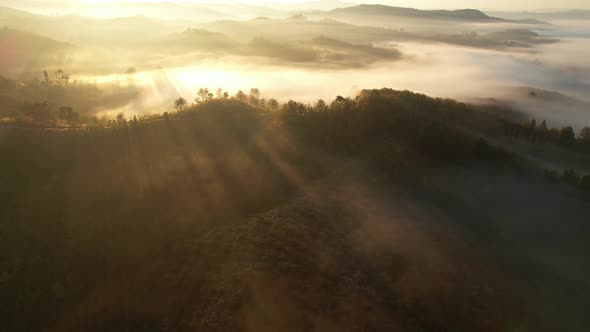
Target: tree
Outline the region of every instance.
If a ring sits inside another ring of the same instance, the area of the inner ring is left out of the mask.
[[[548,131],[547,122],[544,120],[543,120],[539,127],[539,130],[543,132],[547,132]]]
[[[248,101],[247,100],[247,97],[243,91],[241,90],[239,90],[236,94],[235,98],[239,101],[244,102]]]
[[[279,104],[277,100],[275,99],[269,99],[267,103],[268,107],[272,110],[277,110],[279,108]]]
[[[590,127],[584,127],[579,133],[579,139],[582,143],[589,144],[590,144]]]
[[[49,124],[54,121],[54,117],[52,113],[51,106],[46,102],[42,102],[40,103],[36,102],[31,104],[27,104],[23,106],[22,113],[33,121],[39,124]]]
[[[250,104],[254,105],[258,105],[259,103],[260,93],[259,89],[255,88],[251,88],[250,91],[249,100]]]
[[[63,106],[59,108],[59,119],[67,124],[71,126],[79,123],[79,115],[78,113],[73,111],[72,107],[67,106]]]
[[[216,92],[216,94],[215,94],[217,99],[222,99],[224,95],[223,92],[224,91],[220,88],[218,88]]]
[[[61,84],[65,85],[69,83],[70,78],[71,78],[69,74],[65,73],[61,68],[54,73],[56,81],[59,83],[57,84]]]
[[[536,121],[537,120],[533,119],[529,122],[529,128],[533,130],[536,129]]]
[[[558,171],[552,170],[545,170],[545,175],[546,179],[550,180],[551,181],[555,181],[559,180],[559,176],[557,172]]]
[[[301,116],[305,114],[306,112],[306,108],[304,104],[291,100],[289,100],[288,103],[283,105],[282,109],[285,114],[292,117]]]
[[[129,67],[125,72],[125,73],[127,76],[128,84],[131,85],[135,85],[136,83],[135,76],[136,78],[137,73],[137,69],[134,67]]]
[[[565,145],[570,145],[574,143],[575,141],[575,133],[572,127],[571,126],[567,126],[562,128],[559,133],[559,142]]]
[[[559,141],[560,134],[560,130],[556,128],[553,128],[549,129],[547,133],[546,133],[549,138],[553,141]]]
[[[116,120],[116,124],[119,126],[126,126],[127,124],[127,120],[124,113],[120,112],[122,113],[118,113],[115,120]]]
[[[130,67],[126,70],[125,74],[129,76],[130,77],[132,77],[136,75],[137,73],[137,69],[134,67]]]
[[[581,179],[580,177],[574,170],[570,169],[564,171],[562,176],[561,179],[565,182],[573,185],[577,185],[579,184]]]
[[[341,96],[337,96],[335,100],[331,103],[330,107],[331,111],[345,111],[350,109],[353,103],[349,98],[345,98]]]
[[[197,97],[195,98],[195,102],[199,103],[203,103],[209,101],[213,99],[213,93],[210,92],[208,88],[200,88],[197,93]]]
[[[250,96],[251,96],[258,99],[258,97],[259,99],[261,94],[258,88],[251,88],[250,91]]]
[[[59,118],[63,120],[67,119],[71,114],[73,110],[72,109],[71,107],[67,106],[61,106],[59,109]]]
[[[328,109],[327,105],[323,99],[319,99],[316,103],[314,107],[317,112],[323,112],[327,110]]]
[[[174,102],[174,108],[178,111],[184,111],[184,110],[188,105],[188,104],[187,100],[181,97],[178,97]]]

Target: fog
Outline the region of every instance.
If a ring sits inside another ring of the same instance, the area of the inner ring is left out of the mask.
[[[300,10],[303,15],[292,16],[298,11],[247,5],[164,4],[160,3],[101,6],[105,16],[99,12],[91,18],[83,16],[60,16],[72,13],[90,15],[79,10],[93,6],[42,6],[34,2],[22,2],[21,9],[36,9],[34,14],[1,8],[0,23],[7,27],[1,32],[0,47],[11,50],[0,61],[0,75],[15,79],[29,79],[42,76],[43,70],[54,71],[62,68],[75,81],[110,88],[114,86],[134,87],[138,97],[115,109],[101,108],[99,115],[123,112],[130,115],[170,111],[172,101],[180,96],[192,101],[198,88],[207,87],[213,91],[219,88],[232,94],[255,87],[261,90],[264,96],[285,102],[291,99],[312,103],[319,98],[330,99],[338,95],[353,96],[361,89],[386,87],[413,90],[434,96],[455,98],[467,102],[500,104],[521,110],[531,117],[548,120],[554,126],[571,125],[577,128],[590,124],[588,92],[590,85],[588,21],[563,19],[544,22],[530,15],[523,17],[504,15],[506,20],[488,16],[480,12],[416,12],[393,8],[387,15],[370,16],[365,8],[329,11]],[[124,73],[131,66],[138,72],[131,77]],[[396,22],[394,26],[383,27],[382,22]],[[202,16],[188,17],[194,12],[200,12]]]
[[[144,101],[128,106],[125,111],[135,113],[171,108],[171,100],[179,96],[192,100],[197,89],[207,87],[213,90],[221,88],[233,94],[240,90],[248,91],[252,87],[258,87],[266,97],[273,97],[284,102],[290,99],[303,101],[311,103],[319,98],[332,99],[337,95],[354,96],[359,89],[387,87],[417,91],[434,96],[455,98],[469,102],[498,103],[513,106],[528,113],[531,117],[548,120],[550,124],[557,126],[566,125],[582,127],[590,123],[587,92],[590,87],[589,67],[586,61],[590,47],[589,39],[567,38],[559,43],[539,46],[531,50],[511,52],[480,49],[443,44],[407,42],[399,43],[385,43],[383,47],[393,47],[403,54],[402,58],[392,61],[384,61],[362,68],[309,68],[303,65],[265,64],[265,59],[230,56],[219,59],[206,58],[181,66],[142,72],[137,76],[137,85],[144,88]],[[124,79],[121,75],[99,76],[83,77],[89,81],[107,82]],[[545,98],[530,98],[529,91],[534,91]]]

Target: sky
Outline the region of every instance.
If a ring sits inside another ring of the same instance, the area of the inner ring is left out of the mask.
[[[552,10],[573,9],[590,9],[590,0],[443,0],[368,0],[340,0],[344,2],[355,3],[378,3],[396,6],[410,7],[424,9],[445,9],[472,8],[486,10],[527,11]],[[209,0],[126,0],[122,1],[118,0],[5,0],[1,3],[10,3],[11,1],[15,4],[26,2],[35,2],[46,5],[58,3],[70,2],[87,4],[108,3],[134,2],[138,3],[145,2],[166,2],[164,1],[179,2],[207,3],[226,2],[237,2],[254,4],[279,6],[288,4],[292,6],[298,3],[313,1],[311,2],[337,3],[339,0],[223,0],[219,1]]]
[[[408,7],[425,8],[431,9],[434,8],[438,9],[443,8],[447,9],[452,8],[471,8],[482,9],[505,10],[513,11],[530,10],[559,9],[571,9],[575,8],[584,9],[590,9],[590,0],[447,0],[443,1],[439,0],[394,0],[390,1],[367,1],[367,3],[371,2]]]

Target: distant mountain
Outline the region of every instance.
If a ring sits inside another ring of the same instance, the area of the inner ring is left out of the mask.
[[[63,43],[50,38],[44,37],[36,34],[5,28],[0,30],[0,49],[7,54],[16,54],[32,52],[37,53],[45,51],[51,51],[63,49],[69,47],[69,44]],[[0,61],[4,60],[5,56],[2,56]]]
[[[282,41],[294,41],[307,40],[322,36],[337,39],[355,44],[360,43],[371,43],[396,39],[401,33],[375,27],[363,27],[330,20],[308,20],[305,16],[297,15],[284,19],[272,19],[261,17],[252,20],[244,21],[218,21],[203,25],[202,28],[211,31],[219,32],[231,37],[244,40],[250,40],[257,37],[261,37]]]
[[[543,36],[538,34],[533,31],[525,29],[510,29],[508,30],[498,31],[490,33],[481,34],[473,33],[447,34],[441,34],[430,36],[430,40],[436,40],[452,44],[474,47],[483,48],[503,50],[508,49],[518,49],[529,48],[537,44],[545,44],[558,42],[558,39]]]
[[[1,7],[0,5],[0,19],[4,19],[8,17],[30,17],[34,16],[34,15],[25,11],[20,10],[7,7]]]
[[[132,16],[101,19],[76,15],[53,16],[39,15],[0,6],[0,27],[4,27],[43,36],[60,41],[81,45],[87,44],[102,45],[124,45],[135,44],[174,32],[179,30],[183,23],[171,21],[166,21],[144,16]]]
[[[234,39],[222,33],[198,29],[187,29],[186,31],[169,36],[159,41],[155,41],[152,46],[156,48],[163,48],[171,54],[184,54],[188,52],[219,56],[232,56],[251,57],[263,59],[264,64],[275,63],[313,67],[320,65],[332,68],[356,68],[365,67],[381,61],[392,61],[399,60],[402,56],[400,52],[393,48],[386,48],[376,47],[371,44],[365,44],[352,43],[323,36],[319,37],[291,40],[284,38],[277,38],[256,36],[247,41],[240,39]],[[249,22],[266,21],[260,18]],[[243,23],[245,27],[247,23]]]
[[[292,11],[313,10],[317,10],[324,11],[331,10],[337,8],[350,7],[358,5],[350,2],[335,0],[314,0],[296,3],[289,5],[281,4],[281,9],[287,8],[287,9]]]
[[[0,7],[5,6],[24,11],[29,11],[39,14],[54,16],[78,15],[97,18],[141,16],[188,22],[206,22],[223,19],[231,19],[250,18],[258,16],[283,17],[288,15],[287,10],[246,3],[217,3],[212,1],[208,3],[181,1],[170,1],[166,0],[133,2],[127,1],[111,1],[108,6],[109,10],[105,10],[105,5],[97,1],[92,2],[82,1],[74,6],[69,3],[61,3],[57,1],[33,2],[22,0],[9,1],[5,0],[0,0]]]
[[[514,89],[515,95],[526,99],[530,101],[539,102],[554,103],[558,105],[564,105],[577,108],[584,109],[590,109],[590,103],[557,91],[543,89],[532,87],[525,86],[521,86]]]
[[[0,48],[2,56],[0,56],[0,73],[11,75],[19,75],[25,72],[32,71],[37,71],[48,65],[57,63],[56,59],[72,48],[70,44],[60,42],[53,39],[22,31],[4,28],[0,30]]]
[[[157,42],[160,45],[165,45],[168,50],[205,49],[210,52],[227,51],[238,47],[238,43],[222,33],[214,32],[201,29],[188,29],[183,32],[173,34]]]
[[[494,40],[498,40],[510,42],[510,41],[517,42],[525,43],[529,45],[535,44],[552,43],[557,42],[558,39],[551,38],[543,36],[533,31],[526,29],[508,29],[510,30],[499,31],[490,33],[485,36]]]
[[[320,36],[343,41],[353,44],[376,44],[393,41],[402,42],[406,41],[439,42],[472,47],[502,50],[520,48],[529,48],[536,44],[555,43],[558,39],[541,35],[529,29],[506,29],[506,25],[498,24],[497,29],[480,32],[473,31],[460,26],[455,29],[446,27],[455,25],[445,23],[449,21],[436,21],[429,20],[424,24],[415,24],[421,26],[428,26],[425,30],[419,32],[408,30],[389,29],[382,27],[388,21],[402,21],[386,17],[378,23],[380,16],[368,24],[352,24],[333,19],[309,19],[301,14],[284,19],[273,19],[262,17],[247,21],[218,21],[203,25],[201,29],[217,32],[241,40],[248,40],[258,37],[262,37],[279,41],[299,41],[312,39]],[[411,24],[401,24],[406,27],[411,26]],[[357,19],[354,21],[363,21],[363,19]]]
[[[590,125],[590,102],[556,91],[526,86],[520,86],[518,87],[507,87],[496,92],[502,97],[473,99],[474,102],[518,109],[528,119],[534,118],[538,121],[546,120],[551,127],[571,126],[578,130],[585,126]]]
[[[516,20],[584,20],[590,20],[590,10],[568,10],[570,11],[546,12],[490,12],[490,15],[506,19]]]
[[[410,8],[386,6],[387,5],[368,5],[364,4],[358,6],[343,8],[339,8],[330,11],[326,14],[339,16],[340,15],[353,15],[376,16],[383,16],[402,17],[416,19],[454,20],[477,21],[500,21],[501,19],[489,16],[478,10],[471,9],[451,10],[421,10]]]

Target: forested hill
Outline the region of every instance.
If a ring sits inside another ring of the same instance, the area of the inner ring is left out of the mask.
[[[7,331],[305,331],[513,331],[520,328],[537,331],[582,331],[589,321],[585,313],[590,296],[586,281],[590,274],[586,267],[588,243],[582,235],[590,231],[587,178],[546,174],[543,169],[502,143],[506,141],[546,145],[576,154],[585,146],[565,130],[552,140],[551,129],[514,122],[513,117],[449,100],[432,98],[406,91],[365,90],[357,97],[307,105],[293,101],[283,104],[262,98],[257,90],[232,96],[201,90],[194,107],[181,99],[174,102],[178,112],[127,119],[123,114],[109,121],[59,125],[47,107],[44,119],[55,124],[41,129],[26,125],[28,113],[21,123],[0,127],[0,156],[9,162],[0,162],[0,253],[0,327]],[[552,289],[548,295],[538,289]]]

